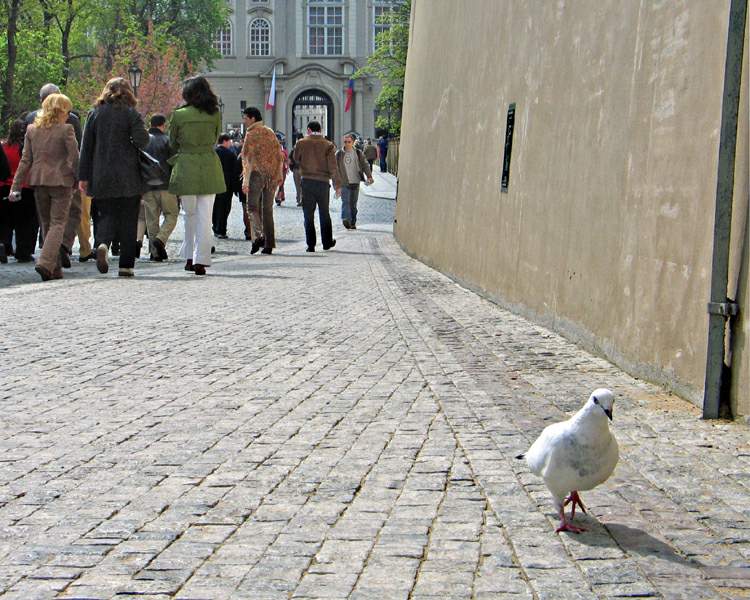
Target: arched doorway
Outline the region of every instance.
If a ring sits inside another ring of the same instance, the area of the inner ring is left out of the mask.
[[[334,141],[334,120],[333,101],[328,94],[318,89],[309,89],[297,95],[292,105],[292,142],[295,143],[299,139],[304,136],[309,122],[315,120],[321,123],[322,131],[330,140]]]

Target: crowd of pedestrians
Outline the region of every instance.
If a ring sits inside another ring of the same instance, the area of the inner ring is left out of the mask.
[[[345,135],[341,150],[322,135],[320,123],[311,120],[305,137],[288,154],[282,137],[264,124],[261,112],[252,106],[243,110],[245,134],[239,145],[223,132],[218,99],[205,77],[187,78],[182,88],[183,105],[168,118],[160,114],[151,115],[148,130],[137,108],[137,100],[127,79],[116,77],[107,82],[86,118],[83,130],[70,100],[52,83],[40,89],[41,108],[13,121],[0,153],[0,263],[13,254],[18,262],[32,262],[37,240],[41,249],[35,267],[43,281],[63,278],[63,269],[71,267],[70,256],[77,235],[82,263],[93,258],[100,273],[108,273],[111,256],[117,256],[119,277],[132,277],[147,235],[149,259],[160,263],[168,258],[167,244],[182,210],[185,234],[181,252],[186,270],[202,277],[210,266],[215,237],[225,240],[233,196],[237,193],[242,206],[246,240],[252,241],[250,252],[271,255],[276,246],[273,207],[284,202],[283,182],[290,169],[297,192],[297,205],[302,207],[308,253],[316,250],[315,212],[317,207],[324,251],[335,246],[329,210],[330,184],[342,198],[342,223],[348,229],[356,229],[359,182],[372,183],[372,163],[381,154],[369,140],[363,151],[356,147],[354,135]]]

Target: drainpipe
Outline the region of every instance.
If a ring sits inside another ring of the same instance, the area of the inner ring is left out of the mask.
[[[718,166],[710,298],[708,305],[709,321],[703,412],[703,419],[719,418],[723,400],[726,400],[728,368],[725,362],[725,344],[728,320],[738,314],[738,305],[727,297],[731,224],[737,130],[747,4],[747,0],[731,0],[729,15]]]

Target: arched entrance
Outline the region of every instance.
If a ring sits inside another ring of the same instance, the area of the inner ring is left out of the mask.
[[[297,95],[292,105],[292,139],[293,143],[304,136],[309,122],[315,120],[321,123],[322,131],[330,140],[334,141],[334,121],[333,102],[328,94],[319,89],[309,89]]]

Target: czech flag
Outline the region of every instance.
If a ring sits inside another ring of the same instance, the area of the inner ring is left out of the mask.
[[[347,87],[345,91],[346,99],[344,113],[348,112],[351,108],[352,100],[353,96],[354,80],[350,79],[348,83]]]
[[[266,110],[272,110],[275,105],[276,81],[276,70],[274,65],[274,67],[271,86],[269,94],[268,99],[265,106]]]

